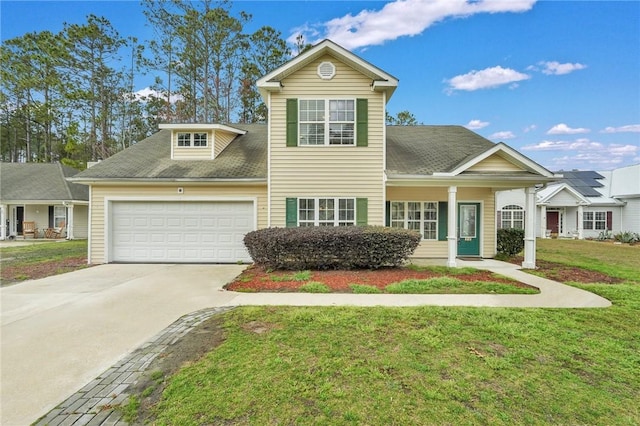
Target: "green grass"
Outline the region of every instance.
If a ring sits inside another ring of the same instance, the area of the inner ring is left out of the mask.
[[[312,293],[330,293],[331,291],[329,287],[326,284],[318,282],[309,282],[300,286],[300,290],[301,292]]]
[[[610,276],[625,280],[640,281],[640,246],[620,245],[614,245],[609,242],[574,240],[564,240],[538,239],[537,244],[537,255],[539,259],[601,272]]]
[[[640,379],[640,283],[637,275],[617,285],[583,284],[579,286],[611,300],[614,306],[603,309],[534,309],[439,307],[392,308],[324,307],[241,307],[223,315],[226,340],[198,361],[190,364],[168,379],[168,384],[150,422],[159,425],[235,424],[240,425],[287,424],[305,425],[410,424],[433,425],[448,424],[535,425],[562,424],[635,425],[640,423]],[[540,258],[551,261],[584,257],[583,243],[564,248],[559,255],[546,241],[540,248]],[[619,271],[637,271],[637,257],[617,256]],[[257,322],[269,325],[269,332],[253,333],[247,324]]]
[[[293,273],[287,274],[270,274],[269,277],[272,281],[277,282],[300,281],[306,281],[310,280],[311,276],[311,271],[306,270],[304,271],[298,271]]]
[[[14,282],[67,272],[87,267],[86,261],[87,251],[87,240],[72,240],[74,241],[38,242],[24,246],[10,246],[0,248],[0,256],[2,260],[2,269],[0,273],[0,281],[3,285]],[[70,267],[68,263],[68,259],[82,259],[76,262]]]
[[[539,293],[539,289],[518,287],[512,285],[495,282],[476,281],[472,282],[445,276],[428,279],[411,279],[396,283],[391,284],[385,287],[385,291],[389,293],[412,294],[535,294]]]

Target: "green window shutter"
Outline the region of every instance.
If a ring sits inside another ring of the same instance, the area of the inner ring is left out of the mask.
[[[286,147],[294,147],[298,146],[298,100],[294,98],[286,100]]]
[[[297,220],[298,207],[297,198],[286,198],[286,227],[295,227],[298,225]]]
[[[391,203],[390,201],[386,201],[385,204],[385,226],[389,227],[391,224]]]
[[[356,125],[357,129],[357,138],[356,145],[360,147],[364,147],[368,146],[368,99],[356,99],[356,115],[357,121]]]
[[[448,215],[447,202],[438,202],[438,241],[447,241],[448,221]]]
[[[356,226],[366,226],[368,223],[368,198],[356,198]]]

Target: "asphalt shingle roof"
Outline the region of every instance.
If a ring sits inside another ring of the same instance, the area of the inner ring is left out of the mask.
[[[387,171],[392,174],[421,175],[430,175],[436,172],[451,172],[458,166],[468,161],[493,147],[494,143],[463,127],[444,125],[442,126],[387,126]]]
[[[0,163],[0,198],[4,202],[22,200],[26,201],[33,200],[54,201],[58,200],[65,201],[89,201],[88,186],[68,182],[64,179],[75,175],[79,172],[72,168],[56,163]]]
[[[267,125],[234,125],[234,127],[248,132],[235,138],[214,160],[171,160],[171,130],[162,130],[149,137],[78,174],[75,178],[90,179],[175,179],[179,178],[190,179],[267,179]]]
[[[88,179],[245,179],[267,179],[267,126],[263,124],[232,125],[238,129],[247,130],[246,134],[238,136],[213,160],[171,160],[170,130],[162,130],[127,149],[78,174],[75,178]],[[494,143],[461,126],[387,126],[387,171],[392,174],[419,175],[430,175],[436,172],[449,172],[478,155],[493,147]]]

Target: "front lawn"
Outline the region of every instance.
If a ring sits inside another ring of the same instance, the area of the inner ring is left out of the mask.
[[[0,285],[4,286],[26,280],[42,278],[49,276],[68,272],[87,267],[87,240],[75,240],[71,241],[63,240],[59,241],[41,242],[37,241],[29,245],[20,245],[17,241],[15,246],[8,245],[10,246],[0,248],[1,269],[0,274]]]
[[[640,382],[637,375],[640,370],[640,246],[629,252],[619,246],[591,249],[592,242],[574,241],[557,249],[558,239],[538,244],[539,259],[571,266],[573,258],[578,265],[609,274],[606,257],[615,258],[618,284],[586,283],[574,284],[611,300],[614,306],[604,309],[534,309],[434,307],[401,308],[309,307],[242,307],[208,320],[199,333],[190,333],[191,339],[216,335],[209,353],[198,360],[196,355],[178,372],[157,370],[159,363],[151,366],[152,385],[143,389],[128,405],[133,417],[160,425],[338,424],[381,424],[589,424],[630,425],[640,423]],[[171,350],[185,356],[179,342]]]

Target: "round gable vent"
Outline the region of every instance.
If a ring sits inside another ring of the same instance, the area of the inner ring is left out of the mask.
[[[335,75],[336,70],[334,64],[330,62],[322,62],[318,67],[317,71],[319,78],[327,80],[332,79]]]

